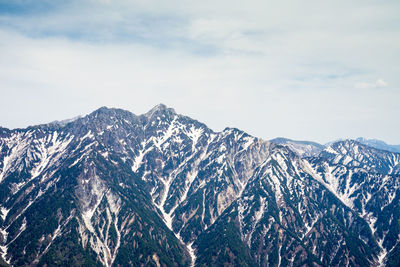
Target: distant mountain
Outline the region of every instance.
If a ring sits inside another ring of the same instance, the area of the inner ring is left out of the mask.
[[[320,152],[326,147],[322,145],[315,142],[309,141],[299,141],[280,137],[270,140],[270,142],[287,146],[299,155],[303,157],[307,157],[314,156],[320,153]]]
[[[396,152],[400,153],[400,145],[389,145],[383,141],[375,139],[366,139],[362,137],[360,137],[355,140],[366,145],[376,148],[393,152]]]
[[[0,257],[9,264],[16,266],[286,266],[400,266],[400,154],[374,148],[352,140],[339,141],[325,147],[316,143],[279,139],[264,141],[235,128],[227,128],[220,132],[214,132],[204,124],[160,104],[144,114],[136,115],[128,111],[103,107],[86,116],[64,123],[54,123],[13,130],[0,128]]]
[[[52,124],[56,124],[61,126],[65,126],[65,125],[78,119],[82,117],[80,116],[76,116],[76,117],[69,119],[59,121],[57,120],[49,123]]]

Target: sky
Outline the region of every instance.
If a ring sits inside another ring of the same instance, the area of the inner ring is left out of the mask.
[[[310,140],[324,143],[341,138],[355,138],[360,136],[380,139],[392,144],[400,144],[400,0],[356,0],[352,1],[290,0],[274,1],[264,0],[230,1],[146,0],[70,0],[0,0],[0,126],[8,128],[24,127],[87,114],[102,106],[126,109],[136,114],[143,114],[159,103],[163,103],[180,113],[201,121],[217,132],[227,127],[236,127],[263,139],[283,137],[299,140]]]

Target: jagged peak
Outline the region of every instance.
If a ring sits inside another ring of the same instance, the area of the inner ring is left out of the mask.
[[[243,132],[243,131],[237,128],[233,127],[225,127],[223,130],[223,132]]]
[[[396,152],[383,149],[372,146],[368,144],[363,143],[358,140],[350,139],[346,139],[344,140],[338,141],[331,144],[325,149],[323,150],[329,153],[340,154],[346,154],[350,152],[356,154],[361,152],[364,153],[375,153],[379,151],[379,152],[388,153],[396,153]]]
[[[351,149],[355,147],[356,146],[366,146],[361,143],[360,142],[353,139],[344,139],[332,143],[327,146],[325,150],[329,150],[332,149],[336,150],[341,148],[343,147],[347,149]]]
[[[236,137],[234,138],[241,138],[248,137],[255,138],[246,132],[240,129],[233,127],[227,127],[223,129],[222,133],[227,136],[232,135]]]
[[[87,115],[87,117],[92,118],[94,117],[95,118],[99,116],[113,116],[117,115],[126,116],[134,116],[136,115],[127,110],[122,109],[118,108],[110,108],[106,106],[102,106],[91,113]]]
[[[358,141],[353,139],[342,139],[344,140],[340,140],[335,142],[330,145],[331,146],[338,146],[343,145],[341,146],[345,145],[347,146],[357,144],[362,144]]]
[[[175,110],[172,108],[167,107],[165,104],[159,103],[161,104],[159,104],[155,106],[146,113],[144,115],[147,117],[151,117],[155,114],[160,113],[169,113],[176,114]]]
[[[91,114],[109,114],[114,112],[118,110],[119,110],[121,109],[112,108],[106,107],[108,106],[103,106],[99,108],[92,112]]]

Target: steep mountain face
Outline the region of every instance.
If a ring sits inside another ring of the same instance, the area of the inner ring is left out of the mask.
[[[400,154],[377,149],[363,145],[356,141],[349,140],[333,144],[311,161],[314,168],[317,172],[318,179],[344,203],[368,223],[372,233],[380,248],[379,260],[382,262],[386,261],[393,266],[399,265],[400,239],[400,192],[399,188],[400,182]]]
[[[399,154],[375,149],[353,141],[337,142],[326,148],[315,146],[305,154],[286,143],[282,145],[253,137],[238,129],[228,128],[221,132],[214,132],[202,123],[179,114],[163,105],[159,105],[139,117],[125,110],[102,108],[84,117],[72,121],[12,130],[0,128],[0,248],[4,261],[17,266],[29,265],[180,266],[198,265],[202,266],[230,264],[244,266],[296,266],[301,265],[340,266],[349,264],[356,266],[397,265],[400,258],[399,237],[400,229]]]
[[[285,147],[275,147],[269,158],[258,167],[243,193],[224,213],[214,226],[202,234],[196,242],[200,254],[198,262],[206,266],[225,262],[227,257],[232,260],[231,264],[239,264],[239,259],[228,256],[238,250],[235,240],[227,244],[221,244],[227,240],[220,241],[221,232],[235,232],[240,234],[237,238],[246,244],[242,249],[244,255],[248,255],[252,261],[245,261],[248,266],[258,265],[263,266],[303,266],[304,264],[312,266],[342,266],[350,263],[357,266],[366,266],[378,264],[380,249],[366,221],[344,203],[320,180],[310,164]],[[214,258],[202,257],[209,254],[218,256]],[[207,243],[216,244],[215,247],[210,248]],[[230,249],[224,251],[225,246]]]
[[[1,229],[3,258],[13,265],[40,265],[51,264],[78,265],[147,264],[151,262],[170,265],[184,265],[191,261],[181,243],[177,240],[158,215],[158,210],[151,203],[151,198],[148,192],[144,190],[144,182],[131,171],[131,166],[123,159],[124,147],[135,145],[135,138],[129,139],[125,137],[135,129],[137,117],[122,111],[101,109],[94,113],[60,128],[54,125],[34,127],[15,131],[2,130],[1,137],[1,199],[2,225]],[[111,131],[111,125],[119,130]]]

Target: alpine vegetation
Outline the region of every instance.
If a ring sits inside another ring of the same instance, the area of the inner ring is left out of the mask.
[[[178,113],[161,104],[144,114],[136,115],[128,111],[103,107],[84,117],[14,130],[0,128],[0,241],[1,265],[24,266],[400,266],[400,154],[393,149],[376,148],[364,139],[336,141],[326,146],[311,142],[301,142],[282,138],[266,141],[234,128],[227,128],[220,132],[215,132],[202,123]]]

